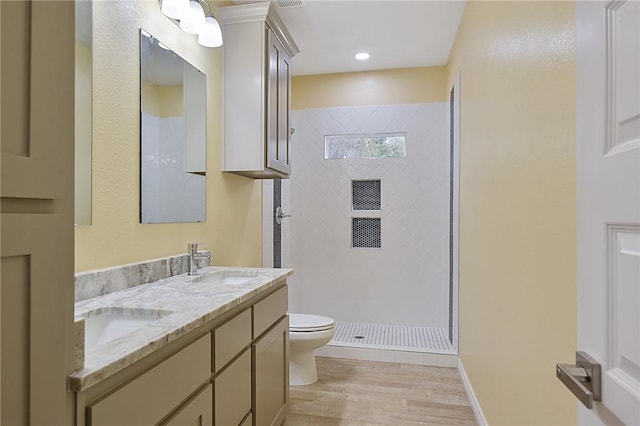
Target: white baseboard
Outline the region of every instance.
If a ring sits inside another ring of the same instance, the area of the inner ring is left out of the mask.
[[[472,387],[462,363],[462,361],[458,358],[457,365],[458,371],[460,372],[461,378],[465,387],[466,393],[471,403],[474,414],[477,422],[479,426],[488,426],[488,424],[480,405],[475,395]]]
[[[389,362],[446,367],[456,367],[457,363],[457,355],[449,354],[440,354],[377,349],[326,345],[316,350],[316,355],[327,357]]]

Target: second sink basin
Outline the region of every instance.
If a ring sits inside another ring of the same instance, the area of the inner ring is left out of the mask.
[[[142,309],[131,310],[120,308],[102,308],[97,310],[88,312],[84,317],[85,325],[85,351],[88,352],[108,342],[128,334],[160,319],[172,313],[171,311],[146,310]]]
[[[256,272],[246,271],[241,271],[225,270],[223,271],[217,271],[197,276],[191,277],[187,282],[198,283],[232,285],[240,285],[260,277],[262,276]]]

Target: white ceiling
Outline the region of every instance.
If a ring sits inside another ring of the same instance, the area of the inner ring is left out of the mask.
[[[446,65],[466,3],[461,0],[438,1],[420,0],[407,1],[401,0],[303,0],[303,7],[275,7],[301,52],[292,59],[292,70],[294,75],[315,74]],[[372,55],[368,61],[356,61],[353,56],[360,51],[366,51]]]

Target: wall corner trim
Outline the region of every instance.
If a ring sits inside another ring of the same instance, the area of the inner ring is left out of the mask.
[[[475,418],[479,426],[489,426],[480,405],[476,397],[471,384],[464,368],[462,362],[458,357],[457,368],[461,376],[462,381],[464,385],[467,396],[471,403]]]

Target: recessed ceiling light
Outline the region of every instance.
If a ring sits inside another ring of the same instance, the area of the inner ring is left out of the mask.
[[[370,58],[370,54],[366,52],[359,52],[354,55],[355,59],[360,60],[366,60]]]

